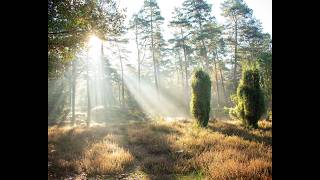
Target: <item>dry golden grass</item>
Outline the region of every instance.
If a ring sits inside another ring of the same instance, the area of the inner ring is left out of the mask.
[[[144,157],[141,167],[147,172],[153,174],[186,174],[198,171],[202,172],[207,179],[271,179],[272,175],[272,166],[271,129],[265,130],[267,128],[271,128],[271,124],[266,122],[262,122],[264,126],[260,129],[250,130],[241,127],[238,123],[217,121],[210,124],[208,129],[199,129],[189,122],[167,122],[161,121],[154,123],[141,125],[137,125],[128,129],[129,133],[129,142],[135,145],[139,144],[144,145],[146,152],[142,152],[134,149],[133,154],[138,154],[139,157]],[[158,151],[154,150],[158,147]]]
[[[191,129],[186,129],[185,132],[176,142],[172,142],[176,145],[175,149],[183,149],[186,157],[190,157],[190,159],[186,158],[180,159],[176,167],[185,171],[189,170],[192,171],[195,169],[199,170],[209,179],[271,179],[272,175],[272,148],[269,144],[271,140],[271,132],[262,132],[259,130],[246,130],[239,126],[233,126],[231,130],[228,123],[218,121],[213,123],[210,123],[209,128],[204,130],[200,130],[195,128]],[[219,127],[220,131],[213,131]],[[221,130],[225,127],[225,131]],[[259,142],[255,141],[259,138]],[[266,139],[266,143],[262,141]],[[229,134],[233,134],[230,137]]]
[[[96,174],[103,174],[118,173],[123,172],[125,166],[130,165],[133,161],[133,157],[130,153],[129,151],[125,150],[117,145],[118,144],[107,142],[108,141],[103,141],[93,145],[89,148],[84,153],[83,159],[79,162],[84,166],[86,172],[88,172]]]
[[[155,121],[99,127],[84,128],[52,127],[48,129],[48,151],[49,161],[53,163],[49,170],[57,175],[55,177],[61,177],[69,172],[74,172],[79,174],[83,172],[92,176],[97,175],[113,175],[125,173],[128,179],[224,179],[272,179],[272,126],[271,122],[263,121],[259,122],[259,128],[250,130],[242,127],[236,121],[218,121],[210,122],[208,128],[204,129],[197,128],[189,121],[166,121],[161,120]]]
[[[69,175],[73,173],[78,174],[84,172],[89,175],[104,174],[114,174],[123,172],[126,167],[130,166],[133,162],[133,157],[130,152],[119,145],[121,141],[121,135],[114,133],[118,130],[114,128],[109,129],[104,127],[79,128],[61,127],[62,128],[54,127],[48,128],[48,161],[52,163],[48,170],[52,172],[52,176],[60,177]]]

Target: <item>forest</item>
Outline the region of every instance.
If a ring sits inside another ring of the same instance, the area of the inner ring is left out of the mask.
[[[169,20],[165,19],[157,0],[143,0],[142,6],[130,16],[117,0],[48,0],[48,179],[272,179],[272,36],[264,31],[261,21],[255,17],[252,9],[247,5],[245,0],[222,0],[220,4],[214,4],[220,8],[224,21],[220,21],[214,16],[212,0],[182,0],[180,6],[174,7]]]

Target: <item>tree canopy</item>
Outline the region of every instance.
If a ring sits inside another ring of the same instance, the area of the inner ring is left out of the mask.
[[[90,0],[86,1],[78,0],[48,0],[48,77],[54,77],[59,76],[65,72],[68,61],[73,59],[77,51],[84,46],[90,34],[94,34],[102,39],[108,39],[108,37],[119,33],[123,27],[123,23],[125,16],[124,11],[119,9],[116,2],[112,0]]]

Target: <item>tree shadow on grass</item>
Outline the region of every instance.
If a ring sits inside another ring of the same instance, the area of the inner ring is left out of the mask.
[[[250,130],[243,127],[239,125],[236,125],[224,122],[213,122],[213,123],[209,123],[208,128],[212,130],[213,131],[221,133],[228,136],[237,136],[242,138],[246,140],[253,141],[261,143],[264,143],[268,145],[272,145],[272,136],[264,135],[266,136],[261,135],[257,135],[252,132],[254,130]],[[272,130],[272,127],[268,127],[264,128],[259,127],[259,128],[254,131],[258,131],[260,130],[264,132],[262,134],[268,131]],[[218,125],[214,123],[216,123],[220,124]]]

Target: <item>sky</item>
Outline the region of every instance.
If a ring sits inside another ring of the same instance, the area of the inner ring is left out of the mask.
[[[265,31],[272,35],[272,0],[244,0],[248,7],[252,9],[255,17],[261,21],[264,33]],[[159,6],[161,11],[161,15],[165,18],[164,28],[166,32],[165,31],[165,35],[170,33],[166,31],[168,22],[171,20],[172,14],[174,7],[181,7],[184,0],[157,0]],[[143,4],[143,0],[120,0],[120,8],[127,8],[127,14],[126,12],[127,17],[126,22],[131,18],[133,14],[139,11]],[[215,16],[218,23],[223,23],[224,19],[221,15],[221,3],[225,0],[207,0],[208,3],[212,4],[212,14]]]

